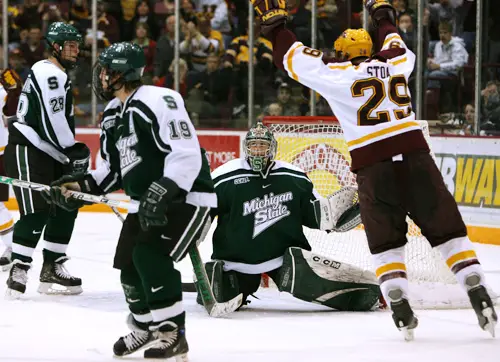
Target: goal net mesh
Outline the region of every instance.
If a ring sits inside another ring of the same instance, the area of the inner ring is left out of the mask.
[[[278,144],[276,159],[288,162],[303,169],[312,181],[316,190],[325,197],[343,187],[356,185],[355,175],[350,171],[350,156],[342,130],[334,118],[322,117],[266,117],[263,122],[272,129]],[[428,309],[469,307],[468,298],[456,282],[455,278],[437,251],[432,249],[418,227],[408,218],[408,243],[406,247],[406,266],[411,289],[410,296],[414,307]],[[369,270],[374,270],[365,233],[362,226],[346,233],[332,233],[328,234],[323,231],[304,228],[306,236],[314,252],[337,261],[351,264]],[[429,144],[430,138],[426,121],[420,122]]]

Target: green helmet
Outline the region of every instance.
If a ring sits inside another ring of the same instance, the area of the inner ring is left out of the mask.
[[[260,122],[258,122],[256,126],[251,128],[248,132],[243,142],[243,147],[246,159],[253,171],[260,172],[265,171],[275,158],[277,149],[277,143],[271,130]]]
[[[82,35],[78,31],[75,27],[69,24],[62,22],[53,22],[49,27],[46,34],[45,38],[49,45],[52,50],[53,55],[61,64],[65,69],[71,69],[75,67],[77,63],[76,61],[65,59],[62,58],[61,53],[62,49],[67,41],[73,41],[78,42],[80,46],[83,41]],[[54,48],[54,44],[58,44],[60,47],[59,51]]]
[[[124,42],[113,44],[104,50],[99,56],[93,71],[93,89],[97,96],[103,100],[111,100],[114,96],[114,92],[121,88],[125,82],[137,81],[141,80],[144,67],[146,63],[144,52],[142,48],[135,44]],[[106,70],[106,76],[107,86],[105,91],[100,77],[103,70]],[[114,76],[118,76],[115,80],[111,81]]]

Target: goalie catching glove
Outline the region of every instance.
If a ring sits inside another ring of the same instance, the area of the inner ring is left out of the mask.
[[[357,189],[353,187],[344,187],[326,198],[320,198],[313,201],[315,207],[316,219],[318,220],[319,228],[326,231],[345,232],[353,229],[358,226],[361,222],[358,194]]]
[[[260,19],[260,23],[261,29],[262,34],[267,35],[276,27],[282,24],[285,24],[288,16],[287,5],[285,0],[250,0],[257,14]]]
[[[396,12],[392,4],[387,0],[364,0],[365,7],[370,15],[374,26],[378,27],[380,20],[386,19],[392,22],[392,24],[396,26]]]

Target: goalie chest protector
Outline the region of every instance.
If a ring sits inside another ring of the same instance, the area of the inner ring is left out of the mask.
[[[215,259],[252,264],[258,264],[282,256],[288,247],[295,246],[309,250],[311,249],[303,232],[303,225],[313,228],[318,227],[311,201],[315,199],[312,183],[304,172],[298,168],[285,162],[277,161],[273,164],[265,177],[259,172],[253,172],[245,159],[237,159],[229,162],[215,170],[212,175],[218,200],[218,223],[213,238],[213,258]]]

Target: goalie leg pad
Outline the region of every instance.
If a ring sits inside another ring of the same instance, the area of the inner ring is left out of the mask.
[[[212,261],[205,263],[205,269],[213,292],[217,302],[222,303],[226,302],[237,296],[240,292],[239,284],[236,272],[232,271],[225,272],[223,269],[224,263],[223,261]],[[197,298],[196,300],[198,304],[203,305],[202,300],[197,281],[194,282],[197,292]]]
[[[279,277],[278,289],[283,292],[288,292],[298,299],[319,304],[342,311],[368,311],[377,306],[381,294],[377,279],[374,273],[356,267],[346,263],[338,262],[296,247],[287,248]]]

